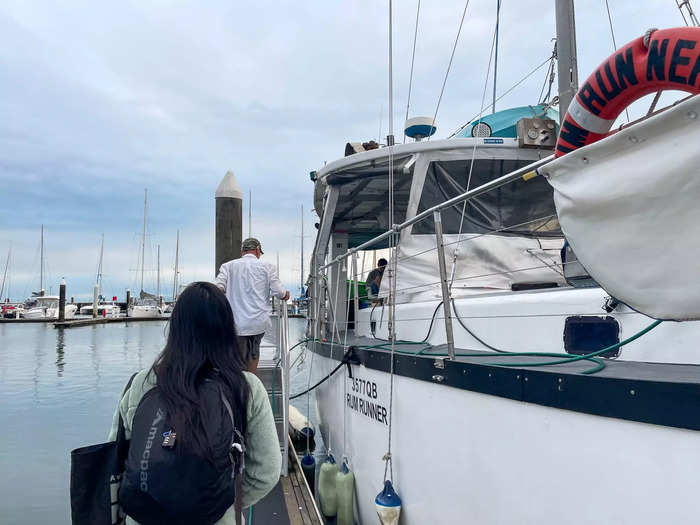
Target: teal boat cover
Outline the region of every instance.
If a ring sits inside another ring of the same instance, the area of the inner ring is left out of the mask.
[[[542,104],[531,106],[523,106],[509,109],[486,115],[469,123],[466,127],[455,135],[456,138],[472,137],[472,131],[473,127],[480,123],[489,125],[491,131],[490,135],[478,135],[496,137],[517,138],[516,123],[523,118],[549,118],[556,122],[556,129],[557,135],[559,130],[559,114],[557,110]]]

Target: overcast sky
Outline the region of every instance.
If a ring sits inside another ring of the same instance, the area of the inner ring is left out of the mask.
[[[253,194],[252,234],[262,240],[268,261],[280,253],[282,277],[295,294],[299,279],[300,205],[304,205],[307,256],[313,245],[312,185],[307,173],[343,155],[345,142],[373,139],[388,132],[387,1],[372,0],[337,2],[272,1],[240,2],[139,0],[107,4],[93,1],[40,2],[2,0],[0,14],[0,272],[12,243],[11,298],[23,299],[39,286],[39,225],[44,224],[48,271],[47,291],[65,275],[71,296],[91,297],[101,232],[105,235],[104,279],[106,295],[123,297],[125,288],[138,289],[136,274],[144,188],[149,191],[147,269],[155,270],[155,245],[160,243],[163,291],[170,296],[176,232],[181,231],[181,268],[183,281],[214,278],[214,190],[227,170],[233,169],[244,192]],[[479,112],[495,19],[496,0],[471,0],[438,117],[438,137],[444,137]],[[550,55],[554,34],[554,0],[502,0],[497,92],[502,93]],[[433,115],[464,5],[463,0],[422,0],[410,116]],[[647,28],[684,25],[674,0],[609,0],[618,46],[642,35]],[[579,0],[576,4],[579,75],[582,80],[613,50],[604,0]],[[406,105],[417,1],[394,1],[394,133],[401,138]],[[499,102],[496,109],[536,103],[545,75],[544,68]],[[148,272],[146,288],[155,291],[155,271]],[[640,105],[631,114],[634,119],[647,108]]]

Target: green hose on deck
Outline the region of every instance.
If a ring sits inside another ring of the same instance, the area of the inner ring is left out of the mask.
[[[626,339],[597,351],[582,355],[573,356],[569,354],[537,352],[512,352],[492,353],[455,353],[457,357],[495,358],[500,357],[557,357],[562,358],[557,360],[537,363],[507,363],[489,362],[483,364],[490,366],[515,367],[535,367],[550,366],[575,362],[583,360],[595,362],[596,366],[581,373],[591,375],[605,368],[605,362],[596,358],[604,353],[621,347],[641,337],[663,322],[662,320],[656,320],[648,326]],[[398,350],[394,348],[394,352],[406,355],[448,356],[448,353],[440,353],[422,354],[432,346],[427,346],[417,352],[412,352],[404,350]],[[362,345],[357,348],[370,349],[380,349],[391,352],[390,342],[374,345]],[[425,344],[420,342],[404,341],[397,341],[396,344],[412,345]]]

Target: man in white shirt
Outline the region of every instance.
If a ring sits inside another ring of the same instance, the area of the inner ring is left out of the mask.
[[[255,372],[258,365],[261,341],[265,332],[271,328],[269,298],[271,294],[285,301],[289,298],[290,294],[283,286],[273,265],[259,260],[263,252],[260,242],[254,238],[247,238],[242,242],[241,258],[229,261],[221,265],[215,284],[226,294],[232,309],[239,346],[244,358],[248,363],[249,371]]]

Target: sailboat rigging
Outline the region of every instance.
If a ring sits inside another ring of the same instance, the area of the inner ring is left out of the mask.
[[[418,142],[435,132],[430,120],[405,132],[418,141],[371,150],[354,152],[325,165],[314,173],[314,205],[320,221],[311,260],[311,308],[307,333],[314,363],[307,383],[314,386],[322,438],[364,478],[355,486],[361,523],[375,523],[383,481],[395,484],[404,508],[402,523],[609,522],[623,517],[629,522],[682,521],[700,512],[689,482],[700,467],[700,456],[686,452],[696,448],[700,427],[696,415],[699,353],[690,351],[700,338],[697,302],[697,269],[686,249],[697,244],[698,155],[692,146],[700,136],[700,96],[695,95],[606,136],[612,116],[601,111],[616,95],[593,74],[589,91],[579,92],[573,0],[555,1],[559,115],[550,103],[500,110],[470,122],[449,139]],[[698,80],[700,29],[685,28],[640,34],[632,57],[652,57],[651,74],[670,82]],[[348,275],[349,257],[387,247],[393,249],[376,298],[354,308],[346,290],[357,287],[357,275]],[[632,63],[641,68],[646,62],[628,60],[625,45],[596,70],[623,92],[633,83],[621,84],[618,69]],[[589,479],[594,506],[581,506],[579,495],[560,489]],[[570,118],[585,118],[586,134],[577,138],[563,120],[568,108]],[[595,96],[603,119],[573,112]],[[634,74],[635,85],[653,93],[666,86],[645,83],[646,68]],[[557,134],[576,146],[554,161]],[[596,462],[572,462],[571,450]],[[672,62],[673,47],[685,59],[683,64]],[[425,443],[436,443],[425,460]],[[623,443],[624,447],[600,447],[601,443]],[[674,465],[674,476],[666,475],[669,462]],[[661,318],[687,321],[661,324]]]

